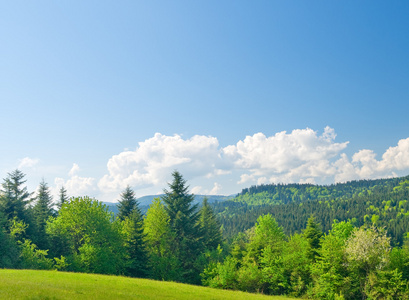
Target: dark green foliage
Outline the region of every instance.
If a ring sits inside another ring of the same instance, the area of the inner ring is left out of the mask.
[[[209,250],[216,249],[218,245],[222,244],[222,237],[221,226],[206,198],[204,198],[200,210],[200,215],[199,222],[203,235],[202,239],[204,244],[204,248]]]
[[[194,283],[200,283],[199,271],[194,267],[195,261],[199,256],[202,250],[202,234],[199,221],[199,213],[197,204],[193,204],[194,196],[188,192],[188,186],[180,173],[176,171],[172,173],[173,179],[172,183],[169,184],[169,191],[165,189],[164,191],[165,195],[161,198],[165,204],[165,208],[170,220],[170,225],[175,235],[175,241],[176,249],[183,267],[183,277],[185,282]]]
[[[33,208],[33,216],[34,222],[35,234],[32,238],[36,245],[41,249],[47,249],[49,248],[47,236],[45,230],[46,222],[50,217],[54,215],[54,211],[52,207],[53,206],[52,199],[49,189],[47,185],[43,180],[39,186],[38,193],[35,199],[36,202]]]
[[[301,232],[310,216],[314,215],[317,222],[321,224],[323,232],[330,230],[332,222],[336,219],[341,221],[354,220],[356,227],[365,224],[371,225],[375,220],[377,227],[385,227],[392,239],[392,245],[402,245],[404,236],[409,229],[409,189],[405,188],[394,189],[402,186],[399,182],[405,182],[408,177],[401,178],[357,181],[344,184],[331,185],[333,198],[322,200],[318,199],[303,201],[293,201],[284,205],[251,205],[241,202],[229,201],[211,204],[223,228],[223,233],[226,238],[231,238],[236,234],[254,226],[258,216],[270,213],[284,229],[287,235],[297,232]],[[291,185],[293,189],[301,185]],[[257,187],[257,191],[261,192],[261,187]],[[298,196],[302,195],[301,187]],[[343,196],[344,192],[351,197]]]
[[[4,225],[7,222],[0,212],[0,268],[14,268],[18,266],[19,249],[16,242],[6,231]]]
[[[136,209],[140,212],[136,198],[134,192],[129,185],[125,188],[125,190],[121,193],[120,197],[121,197],[117,204],[118,212],[117,216],[120,220],[124,220],[125,218],[130,216],[135,209]]]
[[[136,207],[123,221],[122,227],[123,226],[122,232],[124,236],[124,245],[126,250],[127,256],[127,261],[125,270],[125,274],[130,276],[137,277],[146,277],[147,254],[145,246],[144,238],[143,219],[140,210]]]
[[[117,217],[118,222],[122,222],[122,233],[124,236],[127,259],[127,262],[125,270],[126,275],[137,277],[146,277],[146,272],[147,256],[144,239],[143,219],[139,204],[136,199],[134,191],[128,185],[121,194],[121,198],[117,206],[119,211]]]
[[[316,222],[314,217],[312,216],[308,219],[306,228],[303,232],[303,234],[307,240],[309,245],[309,258],[313,261],[315,261],[315,257],[316,257],[320,248],[320,240],[323,234],[321,228],[320,224]]]
[[[68,202],[69,198],[67,195],[67,190],[62,186],[59,191],[59,198],[57,204],[58,211],[60,208],[61,210],[62,205],[67,202]]]
[[[27,209],[28,204],[32,201],[31,196],[32,194],[27,191],[27,187],[23,186],[26,181],[24,179],[25,175],[20,170],[16,169],[16,170],[8,174],[8,176],[3,180],[0,199],[0,209],[4,216],[8,220],[12,220],[15,216],[20,220],[27,221],[29,218],[28,214]],[[6,225],[7,227],[10,225]]]

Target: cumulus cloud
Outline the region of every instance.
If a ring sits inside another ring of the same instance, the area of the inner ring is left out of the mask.
[[[107,163],[108,173],[97,183],[100,189],[107,192],[122,189],[128,185],[139,188],[143,188],[149,186],[163,184],[173,170],[177,169],[188,178],[192,178],[217,172],[218,165],[221,161],[220,155],[219,144],[217,138],[197,135],[185,140],[180,135],[168,136],[157,133],[151,138],[139,144],[135,151],[125,151],[112,157]]]
[[[39,159],[35,159],[27,157],[24,158],[19,160],[19,162],[18,169],[27,168],[31,168],[35,166],[39,163]]]
[[[107,174],[99,180],[98,187],[104,193],[117,193],[128,185],[138,190],[154,188],[162,189],[170,179],[170,174],[177,168],[189,182],[194,181],[192,192],[196,194],[221,194],[227,184],[231,187],[232,177],[236,188],[257,184],[280,183],[314,183],[318,184],[349,181],[349,180],[364,179],[394,176],[396,171],[409,169],[409,138],[400,140],[396,147],[390,147],[378,161],[373,150],[363,149],[348,157],[344,152],[349,142],[335,142],[336,134],[333,128],[326,127],[322,134],[308,128],[294,130],[288,133],[284,131],[268,137],[262,133],[257,133],[226,147],[220,147],[216,137],[195,135],[187,140],[178,135],[168,136],[157,133],[151,138],[139,143],[135,150],[126,150],[110,158],[107,164]],[[76,176],[80,166],[74,164],[70,172],[71,178],[65,183],[74,185],[77,190],[90,188],[94,183],[94,178],[83,178]]]
[[[78,164],[74,163],[71,169],[68,174],[69,176],[73,176],[77,173],[78,173],[80,169]]]
[[[273,136],[267,138],[263,133],[258,133],[252,136],[247,136],[244,140],[223,149],[224,156],[234,162],[235,168],[243,170],[245,173],[240,176],[239,184],[250,182],[264,183],[273,182],[299,182],[307,177],[311,179],[318,177],[325,177],[333,175],[333,171],[329,164],[330,160],[338,155],[343,150],[347,147],[348,142],[338,143],[334,142],[336,135],[334,131],[331,127],[326,127],[322,135],[318,136],[316,131],[308,128],[293,130],[290,134],[284,131],[277,133]]]
[[[58,177],[54,179],[55,189],[56,191],[60,189],[63,185],[70,196],[77,196],[88,195],[88,196],[96,190],[96,182],[95,178],[89,177],[81,177],[77,175],[80,169],[78,164],[74,163],[73,166],[68,173],[69,178],[67,179],[62,178]]]

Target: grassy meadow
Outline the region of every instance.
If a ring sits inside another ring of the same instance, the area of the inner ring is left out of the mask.
[[[190,299],[247,299],[251,300],[262,299],[271,299],[282,300],[291,298],[276,296],[268,296],[257,294],[252,294],[236,291],[229,291],[177,283],[157,281],[124,277],[78,273],[72,273],[52,271],[21,270],[0,269],[0,299]]]

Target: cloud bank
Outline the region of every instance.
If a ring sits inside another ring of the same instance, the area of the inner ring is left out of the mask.
[[[271,136],[259,133],[246,137],[235,144],[221,147],[217,137],[198,135],[186,139],[179,135],[168,136],[157,133],[152,137],[139,143],[135,150],[127,150],[111,157],[107,163],[107,173],[98,178],[80,176],[81,169],[78,164],[74,163],[65,178],[54,178],[55,192],[63,185],[71,196],[94,195],[100,200],[109,201],[116,199],[122,190],[129,184],[139,195],[160,193],[170,180],[172,171],[179,170],[192,186],[191,191],[196,194],[230,194],[239,192],[242,188],[257,184],[280,183],[309,183],[324,184],[354,180],[393,177],[400,173],[409,172],[409,138],[398,141],[397,145],[389,148],[378,159],[375,151],[363,149],[355,153],[350,157],[344,152],[348,145],[348,141],[337,142],[335,130],[327,126],[321,134],[311,129],[296,129],[291,132],[279,132]],[[26,157],[19,162],[21,167],[32,167],[37,165],[39,160]]]
[[[376,154],[371,150],[364,149],[357,152],[350,158],[343,152],[347,147],[349,142],[335,142],[336,134],[333,128],[326,127],[321,135],[311,129],[296,129],[289,133],[284,131],[268,137],[261,133],[257,133],[226,147],[220,147],[216,137],[197,135],[188,139],[183,139],[180,135],[168,136],[157,133],[151,138],[139,143],[138,147],[133,151],[125,151],[114,156],[109,160],[107,165],[108,173],[99,180],[98,185],[99,189],[104,192],[118,191],[129,185],[137,189],[142,189],[156,186],[162,188],[166,186],[166,181],[173,170],[177,169],[190,181],[195,179],[207,182],[207,186],[197,185],[192,190],[196,192],[223,193],[223,186],[222,182],[228,175],[239,178],[235,183],[237,192],[241,187],[256,184],[279,183],[325,183],[342,182],[358,179],[365,179],[396,176],[396,171],[409,169],[409,138],[400,140],[397,146],[389,148],[382,156],[381,160],[376,160]]]

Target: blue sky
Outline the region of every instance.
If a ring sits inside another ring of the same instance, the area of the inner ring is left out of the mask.
[[[160,193],[170,179],[171,170],[180,169],[195,193],[233,194],[253,184],[276,182],[298,182],[329,183],[354,179],[409,175],[409,17],[409,3],[404,1],[140,1],[4,1],[0,5],[0,90],[1,118],[0,177],[19,167],[27,176],[29,189],[34,190],[43,177],[54,191],[64,184],[71,195],[89,195],[105,201],[115,201],[126,184],[130,184],[138,195]]]

